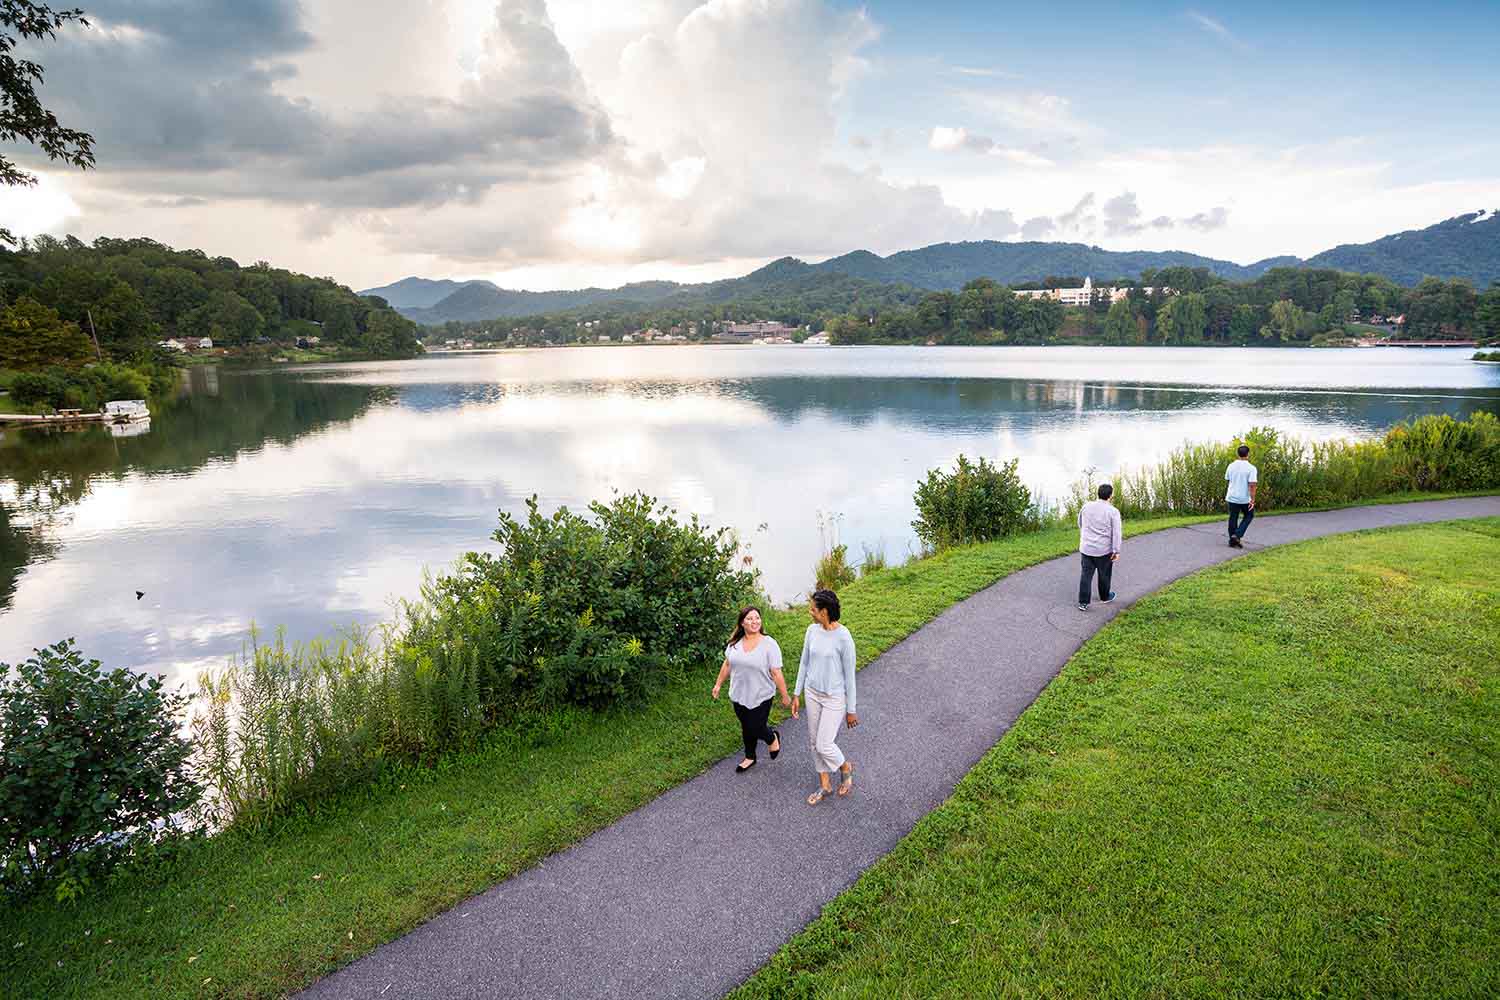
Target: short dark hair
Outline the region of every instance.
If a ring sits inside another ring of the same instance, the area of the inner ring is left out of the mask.
[[[811,595],[810,600],[814,606],[827,612],[830,621],[835,622],[839,621],[841,611],[839,599],[834,591],[826,589],[819,589]]]
[[[1244,458],[1248,456],[1250,452],[1249,446],[1241,444],[1237,450],[1237,454],[1240,458]]]
[[[1113,486],[1108,483],[1099,485],[1097,493],[1099,499],[1104,500],[1108,500],[1113,494]]]

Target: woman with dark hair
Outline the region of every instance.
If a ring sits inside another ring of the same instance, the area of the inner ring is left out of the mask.
[[[841,610],[837,594],[822,588],[811,595],[808,608],[813,621],[806,631],[791,710],[794,719],[799,716],[801,694],[807,693],[808,730],[820,787],[806,799],[809,805],[817,805],[832,791],[831,775],[836,769],[842,775],[837,795],[846,797],[853,789],[852,766],[835,742],[841,720],[851,729],[857,726],[855,676],[855,645],[849,630],[839,622]]]
[[[712,698],[717,699],[726,676],[730,681],[730,698],[741,726],[745,755],[735,772],[741,775],[756,764],[757,743],[766,742],[772,760],[779,755],[781,748],[779,733],[768,726],[773,693],[779,691],[783,704],[791,706],[784,679],[782,657],[777,642],[762,631],[762,615],[758,608],[747,606],[740,613],[726,650],[725,659],[712,690]]]

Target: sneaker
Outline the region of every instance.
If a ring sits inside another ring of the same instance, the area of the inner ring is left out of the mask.
[[[1088,612],[1090,609],[1089,605],[1081,603],[1077,605],[1078,610],[1084,612]]]
[[[1116,598],[1116,592],[1111,591],[1108,596],[1101,601],[1101,603],[1106,604],[1113,602]]]

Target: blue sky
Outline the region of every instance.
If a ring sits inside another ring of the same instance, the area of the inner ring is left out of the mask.
[[[140,235],[249,260],[264,258],[365,286],[408,275],[490,277],[512,287],[569,287],[662,277],[695,281],[741,273],[784,253],[814,260],[859,248],[885,253],[945,240],[1040,238],[1124,248],[1184,249],[1243,262],[1370,239],[1500,203],[1499,4],[1029,4],[816,0],[190,0],[85,2],[96,27],[32,51],[49,69],[45,96],[67,123],[98,135],[99,170],[83,176],[47,168],[38,189],[0,194],[0,223],[28,232]]]

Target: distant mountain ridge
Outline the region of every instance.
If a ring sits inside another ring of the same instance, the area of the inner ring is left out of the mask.
[[[361,293],[381,296],[404,315],[420,323],[435,325],[452,320],[465,322],[559,311],[604,302],[686,305],[727,301],[770,291],[803,291],[823,283],[855,279],[856,285],[902,285],[925,290],[955,290],[974,278],[987,277],[1006,285],[1039,280],[1046,277],[1091,275],[1097,280],[1135,277],[1147,268],[1184,267],[1202,268],[1234,282],[1253,280],[1275,267],[1309,267],[1381,274],[1411,286],[1427,275],[1468,279],[1481,289],[1500,277],[1500,212],[1484,210],[1454,217],[1424,229],[1394,234],[1366,244],[1341,245],[1306,260],[1293,256],[1273,257],[1245,265],[1180,251],[1113,251],[1078,243],[981,241],[937,244],[884,257],[862,249],[812,265],[786,256],[740,278],[693,285],[662,281],[635,283],[615,289],[594,288],[538,292],[502,289],[487,281],[463,282],[412,277]]]
[[[1341,245],[1308,259],[1303,266],[1382,274],[1401,284],[1416,285],[1423,277],[1467,278],[1481,291],[1492,281],[1500,279],[1500,209],[1479,211],[1458,216],[1425,228],[1389,235],[1369,243]]]
[[[377,296],[385,300],[390,306],[399,310],[431,307],[460,289],[473,284],[485,285],[498,291],[498,286],[484,280],[460,281],[449,279],[428,279],[412,276],[382,287],[363,290],[358,294],[368,296]]]

